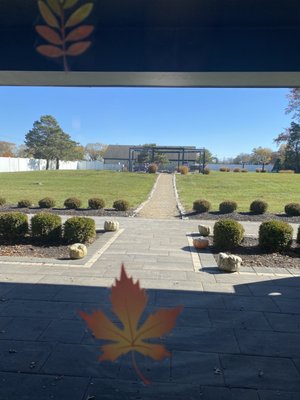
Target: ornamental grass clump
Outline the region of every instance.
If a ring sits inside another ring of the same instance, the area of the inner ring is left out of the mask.
[[[54,199],[49,197],[46,197],[42,199],[38,202],[40,208],[53,208],[55,205],[56,204]]]
[[[180,173],[183,175],[187,175],[189,171],[189,168],[186,166],[181,166],[180,169]]]
[[[241,243],[244,237],[244,229],[242,225],[236,221],[231,219],[221,219],[215,223],[213,230],[213,242],[215,247],[223,251],[228,250],[234,249]]]
[[[89,199],[88,200],[88,204],[89,208],[94,209],[103,209],[105,206],[105,201],[101,198],[91,198]]]
[[[96,237],[96,231],[95,222],[93,219],[85,217],[70,217],[64,224],[64,230],[63,237],[67,243],[89,243],[93,242]]]
[[[287,250],[291,247],[292,241],[293,230],[292,226],[285,222],[276,220],[267,221],[262,223],[259,228],[259,246],[263,249],[268,252],[279,252]]]
[[[158,168],[157,164],[153,163],[149,165],[147,171],[149,173],[153,173],[153,174],[157,172]]]
[[[237,204],[235,201],[227,200],[222,202],[219,205],[219,212],[222,214],[231,213],[237,210],[238,205]]]
[[[11,240],[23,238],[28,233],[29,227],[28,222],[28,218],[26,214],[19,212],[8,212],[0,214],[0,236],[6,239]]]
[[[82,203],[81,200],[75,197],[73,197],[66,199],[64,202],[64,206],[68,209],[76,209],[80,208]]]
[[[211,203],[209,201],[202,199],[201,199],[193,202],[193,210],[200,213],[208,212],[211,208]]]
[[[53,242],[57,242],[61,240],[62,236],[62,224],[61,217],[57,215],[46,212],[41,212],[31,217],[31,233],[32,237],[37,239],[40,241],[49,243]]]
[[[129,205],[128,201],[122,199],[114,201],[113,205],[113,209],[114,208],[118,211],[127,211],[129,209]]]
[[[252,212],[254,214],[262,214],[266,213],[266,212],[268,208],[268,204],[267,202],[263,200],[257,199],[258,200],[254,200],[250,205],[250,212]]]
[[[290,203],[285,206],[285,213],[289,216],[300,216],[300,203]]]

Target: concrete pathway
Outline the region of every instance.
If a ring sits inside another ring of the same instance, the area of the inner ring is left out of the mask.
[[[251,273],[229,274],[217,272],[208,254],[191,251],[189,246],[192,233],[197,231],[197,222],[181,220],[158,220],[119,218],[121,231],[103,235],[90,251],[90,259],[76,263],[62,260],[56,262],[29,260],[27,264],[0,260],[0,400],[85,400],[114,399],[220,400],[298,400],[300,396],[300,273],[297,269],[288,275]],[[109,288],[119,275],[121,262],[125,263],[128,274],[141,281],[141,286],[147,289],[149,300],[146,314],[160,308],[171,307],[181,304],[185,307],[174,330],[162,342],[171,352],[171,357],[159,363],[137,355],[138,366],[152,384],[144,387],[132,368],[130,356],[125,356],[112,363],[98,361],[101,343],[92,336],[78,314],[79,310],[92,311],[100,308],[114,320],[109,299]],[[98,228],[103,228],[104,218],[96,218]]]
[[[155,189],[152,196],[138,214],[138,217],[154,219],[152,218],[161,219],[179,218],[180,215],[176,206],[176,199],[175,192],[173,184],[173,175],[171,174],[161,173],[158,178],[156,184]]]

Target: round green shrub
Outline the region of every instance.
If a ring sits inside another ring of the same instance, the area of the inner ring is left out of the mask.
[[[10,240],[24,237],[28,232],[29,228],[27,215],[20,212],[9,212],[0,214],[0,235]]]
[[[0,197],[0,206],[4,206],[2,205],[6,204],[6,199],[2,197]]]
[[[259,228],[259,243],[260,247],[269,252],[278,252],[289,249],[292,243],[292,237],[293,231],[292,227],[287,223],[282,221],[273,220],[267,221],[262,223]]]
[[[297,235],[297,240],[296,238],[297,244],[300,244],[300,225],[298,228]]]
[[[54,199],[49,197],[46,197],[42,199],[38,202],[40,208],[51,208],[55,206],[55,204],[56,204]]]
[[[82,243],[91,242],[95,239],[96,235],[96,231],[95,222],[93,219],[85,217],[70,217],[64,224],[64,238],[67,243]]]
[[[285,213],[289,216],[300,216],[300,204],[298,203],[290,203],[285,206]]]
[[[88,206],[92,209],[103,209],[105,206],[105,201],[103,199],[99,198],[90,198],[88,201]]]
[[[81,200],[75,197],[71,197],[73,198],[67,198],[64,202],[64,206],[69,209],[75,209],[80,208],[82,203]]]
[[[127,211],[129,209],[129,205],[128,201],[120,199],[121,200],[118,200],[114,201],[113,205],[113,209],[114,208],[118,211]]]
[[[250,205],[250,212],[254,213],[255,214],[263,214],[267,211],[268,207],[268,203],[267,202],[263,200],[257,199],[258,200],[254,200]]]
[[[237,167],[233,169],[233,173],[234,172],[236,173],[241,172],[241,168]]]
[[[223,201],[223,202],[219,204],[219,212],[223,214],[230,213],[234,212],[237,208],[238,206],[236,202],[234,201],[226,200],[228,201]]]
[[[242,169],[241,170],[242,173],[247,173],[248,171],[248,170],[244,168]]]
[[[210,170],[208,167],[205,167],[203,171],[203,174],[208,175],[209,175],[211,171]]]
[[[26,208],[31,207],[33,203],[32,202],[31,200],[27,199],[23,199],[19,201],[18,200],[17,207],[20,208]]]
[[[200,213],[207,212],[211,209],[211,204],[210,202],[206,200],[201,199],[193,202],[193,210]]]
[[[42,212],[35,215],[31,218],[31,231],[32,237],[36,238],[42,241],[51,242],[59,241],[62,236],[62,224],[61,217],[57,215],[44,212]]]
[[[158,169],[158,168],[157,164],[153,163],[149,165],[147,171],[149,173],[156,173]]]
[[[242,225],[236,221],[231,219],[221,219],[215,223],[213,230],[213,240],[215,247],[223,251],[226,250],[230,250],[238,246],[242,241],[244,237],[244,229]]]

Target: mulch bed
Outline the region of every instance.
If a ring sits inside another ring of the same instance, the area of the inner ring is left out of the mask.
[[[300,246],[297,246],[296,242],[294,241],[290,250],[282,253],[265,253],[258,245],[258,239],[246,237],[241,245],[231,252],[226,251],[227,254],[233,254],[241,257],[243,261],[242,265],[248,267],[256,267],[279,268],[300,268]],[[213,253],[217,260],[217,255],[220,251],[215,248],[212,244],[212,238],[209,238],[210,242],[209,250]]]
[[[290,223],[300,223],[300,216],[296,216],[292,217],[288,216],[285,214],[277,214],[267,213],[258,215],[247,212],[235,212],[226,214],[222,214],[218,212],[211,212],[199,213],[191,211],[184,214],[185,217],[188,217],[188,219],[203,220],[217,220],[227,218],[233,219],[239,221],[251,221],[262,222],[267,221],[272,219],[277,220],[284,221]]]
[[[86,208],[73,209],[59,208],[49,208],[51,209],[36,207],[20,208],[15,205],[5,205],[0,207],[0,212],[8,212],[17,211],[28,214],[35,214],[41,212],[49,212],[60,215],[79,216],[96,216],[119,217],[129,217],[134,215],[134,209],[130,209],[127,211],[118,211],[112,208],[108,208],[97,210]]]

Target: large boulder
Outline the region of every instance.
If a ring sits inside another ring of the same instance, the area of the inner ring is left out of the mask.
[[[79,259],[84,258],[87,254],[87,248],[84,244],[78,243],[72,244],[74,245],[69,246],[69,255],[71,259]]]
[[[239,256],[233,255],[228,255],[225,253],[219,253],[217,261],[218,268],[223,271],[230,272],[235,272],[239,271],[242,261],[242,260]]]
[[[198,229],[201,236],[209,236],[210,232],[210,227],[205,225],[198,225]]]

